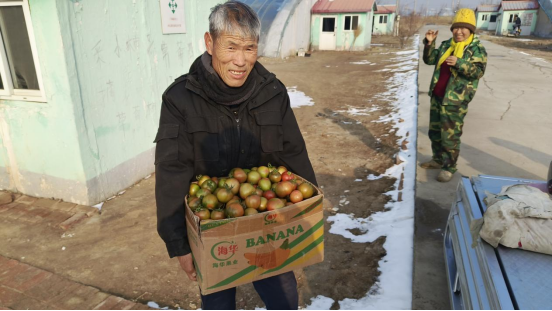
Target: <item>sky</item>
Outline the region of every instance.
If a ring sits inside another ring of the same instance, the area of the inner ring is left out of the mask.
[[[424,6],[428,6],[430,8],[434,8],[439,9],[445,6],[450,7],[453,0],[417,0],[417,8],[420,9]],[[478,5],[484,2],[484,0],[460,0],[461,7],[462,6],[475,8]],[[408,6],[412,8],[414,4],[415,0],[400,0],[400,6]],[[396,4],[396,0],[380,0],[376,3],[381,4]],[[497,4],[501,1],[498,0],[490,0]],[[456,4],[459,0],[454,0]]]

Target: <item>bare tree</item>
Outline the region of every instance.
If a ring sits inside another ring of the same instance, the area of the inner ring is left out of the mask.
[[[414,35],[418,33],[421,28],[425,23],[424,18],[419,14],[412,13],[408,15],[402,16],[399,27],[399,42],[401,50],[406,44]]]

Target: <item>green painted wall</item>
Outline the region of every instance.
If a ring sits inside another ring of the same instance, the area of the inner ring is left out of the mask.
[[[315,50],[320,46],[321,20],[323,16],[336,16],[336,50],[347,50],[351,49],[356,50],[364,50],[370,47],[372,32],[373,12],[366,13],[355,13],[333,14],[313,14],[312,20],[311,35],[312,45]],[[353,31],[344,31],[345,16],[349,16],[347,15],[359,16],[359,25],[361,25],[363,29],[358,38],[355,40]]]
[[[487,12],[478,12],[476,17],[477,19],[476,28],[479,29],[487,30],[489,25],[491,13]],[[487,16],[487,20],[483,20],[483,16]]]
[[[538,10],[516,11],[503,11],[502,9],[500,10],[501,16],[501,21],[497,27],[497,34],[501,34],[504,35],[513,30],[514,22],[510,23],[509,20],[510,15],[519,15],[522,20],[522,35],[529,35],[535,32],[538,16]],[[523,25],[525,20],[524,16],[528,15],[533,14],[532,22],[530,26]]]
[[[83,168],[78,140],[73,102],[79,100],[79,95],[73,92],[72,79],[74,72],[66,62],[65,53],[55,1],[30,0],[31,14],[36,46],[39,52],[39,60],[46,93],[47,103],[6,100],[0,100],[0,134],[1,138],[0,158],[0,188],[19,191],[33,195],[42,196],[52,192],[52,183],[69,180],[73,183],[84,183],[86,179]],[[81,195],[85,194],[80,190],[74,189]]]
[[[394,22],[396,14],[394,13],[390,13],[392,14],[374,14],[374,21],[373,34],[376,35],[391,35],[393,34]],[[387,23],[381,24],[379,23],[380,19],[380,16],[387,16]]]
[[[8,184],[0,177],[0,187],[39,196],[54,197],[84,204],[93,204],[106,198],[137,181],[153,171],[154,138],[157,130],[162,93],[177,77],[187,72],[192,61],[203,52],[203,33],[208,30],[208,16],[211,8],[222,0],[185,1],[187,34],[162,35],[159,1],[143,1],[135,0],[121,1],[55,0],[51,1],[29,0],[47,100],[46,104],[0,100],[1,160],[0,174],[4,177],[10,171]]]

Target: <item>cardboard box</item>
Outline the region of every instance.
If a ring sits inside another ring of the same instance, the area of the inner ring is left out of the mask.
[[[317,195],[298,203],[273,211],[265,212],[250,216],[212,221],[200,225],[199,219],[186,204],[186,219],[188,236],[191,247],[201,292],[205,295],[241,285],[324,261],[324,238],[323,193],[316,187]]]

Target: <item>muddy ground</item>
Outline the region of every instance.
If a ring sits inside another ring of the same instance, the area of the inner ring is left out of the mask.
[[[380,95],[387,90],[386,81],[393,73],[378,71],[392,63],[390,52],[399,51],[394,38],[375,37],[373,43],[379,44],[367,52],[315,52],[309,57],[292,57],[285,60],[267,59],[259,60],[287,86],[295,86],[313,99],[316,105],[303,107],[294,111],[307,144],[309,153],[319,184],[325,192],[325,217],[336,213],[331,208],[338,207],[340,213],[354,213],[356,217],[366,217],[375,212],[383,210],[388,197],[383,194],[390,190],[396,180],[385,178],[367,181],[368,174],[379,175],[395,164],[395,155],[398,151],[397,140],[391,125],[374,121],[390,112],[389,103]],[[161,307],[192,309],[201,307],[197,285],[189,282],[175,259],[168,258],[164,245],[156,233],[154,190],[155,175],[130,188],[123,194],[105,203],[101,214],[92,217],[65,232],[51,223],[43,222],[31,223],[0,217],[0,254],[47,270],[113,294],[144,303],[155,300]],[[349,239],[328,233],[331,224],[326,223],[325,262],[297,271],[301,306],[309,305],[311,298],[322,295],[336,300],[333,308],[338,308],[337,302],[345,298],[360,298],[365,296],[378,277],[378,262],[384,254],[384,236],[372,243],[352,243]],[[238,289],[238,309],[252,309],[264,306],[250,284]],[[344,112],[349,108],[380,108],[366,116],[353,116]],[[340,206],[339,201],[346,196],[349,205]],[[375,64],[350,64],[364,60]]]

